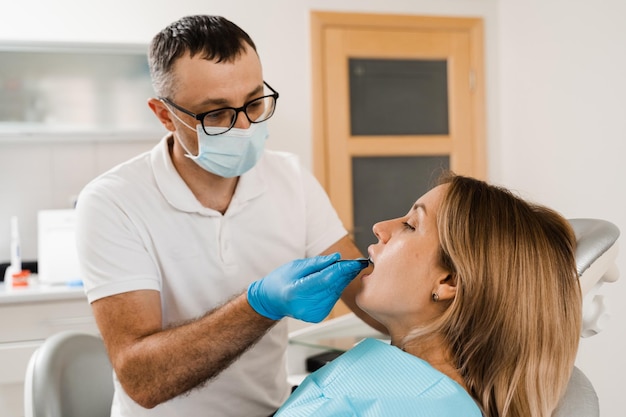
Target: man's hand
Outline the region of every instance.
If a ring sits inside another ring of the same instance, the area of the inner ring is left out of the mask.
[[[260,280],[253,282],[248,288],[247,297],[250,304],[257,313],[273,320],[279,320],[286,316],[313,323],[319,322],[327,316],[341,295],[345,287],[358,275],[360,271],[368,266],[368,261],[364,259],[339,261],[339,252],[332,255],[295,260],[276,269]]]

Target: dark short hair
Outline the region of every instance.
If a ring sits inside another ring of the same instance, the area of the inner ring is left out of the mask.
[[[192,57],[200,53],[202,58],[219,62],[231,62],[241,55],[248,44],[256,52],[256,47],[249,35],[238,26],[221,16],[199,15],[193,15],[184,17],[172,23],[155,35],[150,44],[148,58],[153,87],[158,96],[169,96],[172,92],[174,81],[172,74],[172,68],[177,59],[187,53]]]

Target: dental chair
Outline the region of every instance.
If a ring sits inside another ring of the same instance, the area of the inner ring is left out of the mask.
[[[601,331],[607,324],[609,317],[606,300],[599,290],[606,283],[615,282],[619,276],[619,272],[615,263],[618,251],[618,238],[621,232],[615,225],[607,221],[595,219],[569,219],[576,234],[577,240],[576,258],[578,274],[583,296],[583,314],[582,337],[590,337]],[[553,417],[599,417],[599,407],[598,398],[591,383],[579,368],[574,368],[567,390],[556,412]]]
[[[64,331],[51,336],[32,354],[27,368],[24,389],[24,403],[25,417],[110,417],[113,394],[112,369],[103,342],[99,336],[71,331]]]
[[[606,325],[609,317],[606,300],[599,290],[604,284],[616,281],[619,275],[616,263],[620,231],[615,225],[607,221],[596,219],[569,219],[577,238],[576,260],[578,273],[583,296],[583,314],[582,337],[590,337],[601,331]],[[302,379],[304,370],[299,364],[306,356],[320,352],[322,341],[345,339],[356,342],[366,337],[385,337],[368,326],[353,314],[348,314],[301,329],[289,332],[290,348],[288,352],[289,373],[295,386]],[[599,400],[590,381],[579,368],[574,367],[566,392],[553,417],[599,417]]]

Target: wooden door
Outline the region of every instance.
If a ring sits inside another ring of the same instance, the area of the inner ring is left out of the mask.
[[[449,168],[457,173],[481,178],[486,176],[484,120],[483,54],[482,19],[462,18],[311,12],[313,67],[314,172],[328,193],[344,224],[349,229],[362,251],[366,250],[367,244],[376,242],[370,228],[375,221],[404,215],[412,203],[432,185],[439,171]],[[346,307],[339,306],[332,315],[340,314]]]

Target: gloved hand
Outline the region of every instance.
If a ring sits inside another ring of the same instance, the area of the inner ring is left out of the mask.
[[[340,253],[330,255],[296,260],[281,266],[270,273],[262,279],[254,282],[248,287],[247,296],[249,303],[256,312],[273,320],[279,320],[286,316],[313,323],[319,322],[326,317],[341,295],[345,287],[370,263],[365,259],[336,262],[340,259]]]

